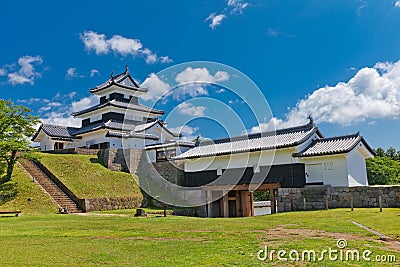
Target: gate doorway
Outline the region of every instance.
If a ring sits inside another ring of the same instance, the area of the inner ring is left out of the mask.
[[[251,184],[244,184],[235,186],[223,185],[211,185],[203,186],[202,188],[206,196],[209,203],[207,205],[207,217],[245,217],[254,216],[254,192],[249,190]],[[266,183],[261,185],[257,189],[257,191],[268,191],[270,196],[271,206],[271,214],[277,213],[277,208],[278,188],[281,187],[279,183]],[[217,200],[210,202],[217,197]]]

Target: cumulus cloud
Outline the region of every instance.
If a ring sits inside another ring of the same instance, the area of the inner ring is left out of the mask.
[[[206,109],[206,107],[204,106],[198,106],[191,104],[193,103],[184,102],[177,106],[177,108],[181,114],[192,116],[198,116],[196,117],[203,116],[204,116],[204,112]]]
[[[123,57],[130,55],[134,57],[139,56],[144,57],[147,64],[153,64],[159,62],[164,63],[168,63],[173,61],[167,56],[158,56],[148,48],[145,48],[142,43],[139,39],[127,38],[120,35],[115,35],[108,39],[105,34],[100,34],[96,32],[92,31],[86,31],[80,34],[80,38],[84,44],[87,51],[94,51],[98,55],[103,54],[107,54],[111,51],[118,55],[125,56]]]
[[[148,92],[142,95],[141,98],[146,101],[149,100],[155,100],[159,99],[159,98],[170,90],[170,85],[159,78],[156,74],[152,73],[145,79],[145,80],[141,85],[141,87],[147,88]]]
[[[220,82],[224,81],[229,80],[230,77],[228,73],[224,71],[218,71],[213,74],[211,74],[207,68],[196,68],[188,67],[175,76],[175,80],[180,86],[174,87],[153,73],[149,75],[141,85],[141,87],[147,88],[148,92],[142,95],[141,98],[146,101],[149,100],[155,100],[159,99],[162,95],[168,96],[172,95],[174,99],[181,99],[181,97],[186,96],[195,97],[201,95],[208,95],[208,91],[202,83],[211,83]]]
[[[99,102],[99,96],[95,95],[91,95],[88,97],[83,98],[78,101],[73,101],[71,104],[71,112],[75,112],[83,110],[90,107],[98,104]]]
[[[80,127],[81,125],[81,120],[79,119],[74,118],[70,115],[68,111],[66,112],[53,111],[46,114],[41,119],[42,122],[46,124],[60,125],[64,126],[73,127]]]
[[[307,116],[312,115],[316,122],[324,122],[342,125],[350,125],[354,123],[367,120],[388,119],[400,119],[400,61],[396,62],[382,62],[378,63],[373,67],[366,67],[359,70],[348,82],[340,82],[333,86],[326,86],[318,89],[298,102],[295,107],[290,110],[283,120],[274,118],[269,122],[260,125],[259,129],[267,129],[273,125],[279,128],[299,125],[307,122]],[[257,131],[254,127],[250,131]]]
[[[175,81],[180,84],[194,82],[201,82],[212,83],[224,81],[229,80],[229,75],[227,72],[223,71],[218,71],[213,75],[211,74],[207,68],[197,68],[187,67],[186,69],[181,72],[176,76]]]
[[[99,97],[96,95],[92,95],[73,102],[69,104],[67,99],[71,99],[76,96],[76,92],[71,93],[66,95],[61,95],[57,94],[53,99],[60,99],[61,102],[53,101],[48,103],[38,110],[41,114],[42,112],[41,119],[43,123],[58,125],[80,127],[82,121],[71,116],[71,113],[86,109],[99,103]]]
[[[209,25],[213,30],[222,23],[223,20],[227,18],[228,15],[241,14],[243,13],[244,9],[248,7],[249,3],[242,0],[227,0],[225,8],[220,12],[213,12],[203,21],[211,23]]]
[[[7,74],[8,78],[8,82],[13,85],[23,84],[27,83],[33,85],[36,78],[41,77],[41,73],[37,71],[36,70],[35,68],[43,63],[43,60],[41,56],[27,56],[29,55],[21,57],[18,59],[19,70],[11,72]],[[3,68],[2,75],[3,77],[7,72],[5,68]],[[12,68],[13,64],[8,66]]]
[[[400,8],[400,0],[396,1],[395,1],[394,5],[396,8]]]

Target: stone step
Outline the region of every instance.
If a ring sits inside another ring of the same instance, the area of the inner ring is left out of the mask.
[[[46,191],[59,206],[63,207],[67,207],[69,213],[74,213],[83,212],[79,208],[60,188],[37,166],[33,162],[26,160],[22,160],[20,163],[31,176],[35,178],[36,182]]]

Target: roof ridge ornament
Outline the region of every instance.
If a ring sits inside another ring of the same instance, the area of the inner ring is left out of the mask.
[[[129,73],[129,70],[128,65],[125,65],[125,73]]]
[[[309,124],[312,125],[314,125],[314,120],[311,114],[306,118],[309,120]]]

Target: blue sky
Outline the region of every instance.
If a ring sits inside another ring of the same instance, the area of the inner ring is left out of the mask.
[[[217,62],[233,68],[200,64],[189,64],[179,68],[188,77],[200,77],[205,81],[221,84],[188,87],[186,96],[156,103],[157,107],[170,111],[175,109],[177,116],[164,116],[171,128],[175,128],[187,122],[187,135],[194,136],[198,134],[211,138],[257,130],[256,125],[260,124],[262,129],[268,129],[273,122],[278,128],[306,122],[306,116],[312,114],[325,136],[348,134],[359,131],[373,147],[400,147],[397,136],[400,129],[400,1],[355,1],[268,1],[254,0],[149,1],[40,1],[3,2],[0,14],[2,41],[0,52],[0,97],[31,107],[45,122],[67,124],[74,123],[69,116],[72,110],[80,109],[94,103],[96,99],[90,96],[88,90],[108,79],[111,71],[122,72],[126,63],[135,79],[157,92],[164,92],[168,78],[177,80],[177,67],[168,72],[162,70],[175,65],[195,61]],[[241,127],[227,115],[222,117],[233,125],[224,130],[216,124],[192,117],[213,117],[221,113],[209,99],[206,104],[204,98],[217,99],[231,108],[245,121]],[[262,109],[266,103],[258,102],[257,91],[234,75],[235,69],[247,76],[257,85],[268,102],[272,113],[256,111],[258,120],[248,117],[247,105]],[[235,98],[223,86],[243,92],[245,99]],[[149,104],[155,99],[148,99],[142,103]],[[196,100],[194,96],[203,98]]]

